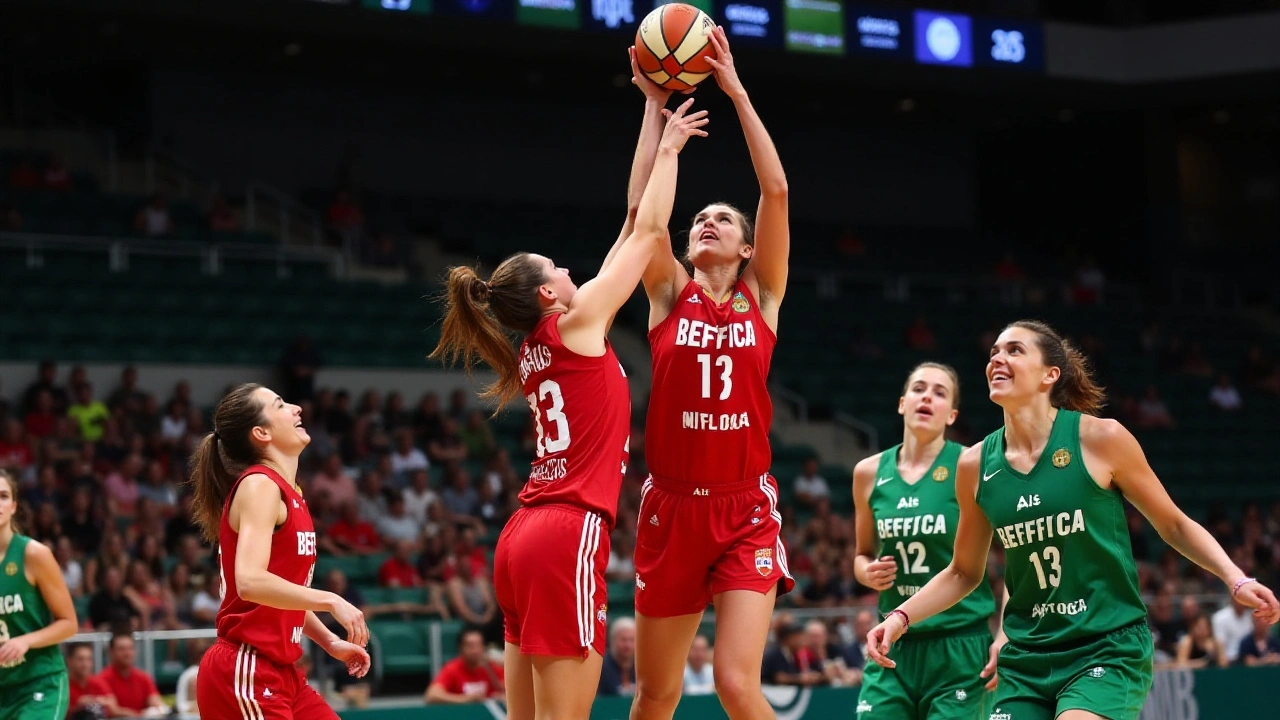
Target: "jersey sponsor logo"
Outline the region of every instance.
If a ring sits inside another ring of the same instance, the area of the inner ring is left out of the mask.
[[[1058,602],[1038,603],[1032,606],[1031,615],[1033,619],[1043,617],[1049,615],[1057,615],[1074,616],[1085,612],[1089,609],[1086,602],[1083,598],[1068,602]]]
[[[297,644],[301,644],[303,635],[303,627],[294,627],[291,632],[291,639],[292,643]]]
[[[539,463],[537,463],[531,468],[530,475],[530,480],[534,481],[545,482],[555,481],[564,478],[567,474],[567,458],[549,458]]]
[[[750,304],[749,302],[741,291],[739,291],[734,296],[732,302],[732,307],[735,312],[740,313],[747,313],[750,309]]]
[[[876,519],[877,531],[880,538],[884,539],[908,536],[945,534],[947,530],[945,516],[941,514],[931,515],[924,515]]]
[[[1060,448],[1054,452],[1051,459],[1053,466],[1060,469],[1066,467],[1071,463],[1072,457],[1070,452],[1064,448]]]
[[[709,496],[709,488],[695,488],[693,492],[693,496],[702,496],[704,497]]]
[[[992,473],[988,474],[984,472],[983,477],[983,481],[985,482],[989,480],[1001,471],[1003,469],[999,468]]]
[[[299,556],[316,556],[317,552],[317,542],[316,533],[312,531],[297,531],[297,551]]]
[[[18,594],[6,595],[0,597],[0,614],[10,614],[22,612],[24,607],[22,596]]]
[[[762,548],[755,551],[754,563],[757,570],[762,576],[768,577],[773,571],[773,562],[772,549],[768,548]]]
[[[915,508],[919,506],[919,498],[915,497],[902,497],[897,504],[897,509]]]
[[[877,487],[881,486],[893,480],[893,476],[889,476],[891,477],[878,478],[876,483]]]
[[[519,362],[519,371],[522,383],[526,381],[532,373],[547,369],[552,363],[551,350],[544,345],[539,344],[525,347]]]
[[[860,714],[863,713],[868,713],[872,712],[873,706],[864,700],[860,699],[856,707],[856,712]]]
[[[1037,493],[1025,496],[1020,496],[1016,508],[1017,511],[1041,505],[1040,504],[1040,497]]]
[[[932,474],[932,479],[937,482],[942,482],[947,480],[949,476],[949,469],[946,467],[937,467]]]
[[[1013,720],[1013,717],[1011,713],[1002,712],[1000,708],[995,708],[993,712],[989,716],[989,720]]]
[[[1100,666],[1098,666],[1089,670],[1088,673],[1089,676],[1095,678],[1099,678],[1103,677],[1106,673],[1106,669]]]
[[[751,427],[747,412],[715,415],[714,413],[707,413],[692,411],[682,411],[682,429],[713,431],[735,431]]]
[[[11,561],[5,564],[4,571],[6,575],[11,577],[16,575],[18,571],[18,568],[15,562]]]
[[[917,593],[921,588],[921,586],[908,586],[895,584],[894,587],[898,592],[901,597],[910,597]]]
[[[1082,510],[1077,509],[1073,512],[1063,512],[996,528],[997,535],[1006,549],[1014,548],[1024,545],[1042,542],[1047,539],[1063,536],[1085,531],[1086,527]]]
[[[713,325],[699,320],[679,318],[674,345],[706,349],[710,346],[720,350],[727,343],[730,348],[756,347],[757,343],[756,331],[751,320],[720,326]]]

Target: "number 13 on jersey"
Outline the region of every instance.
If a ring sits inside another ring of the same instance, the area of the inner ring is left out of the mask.
[[[701,369],[702,387],[701,398],[708,399],[712,397],[712,365],[719,371],[719,379],[722,385],[718,398],[722,401],[727,400],[731,393],[733,385],[732,378],[733,365],[732,358],[727,355],[718,355],[713,362],[711,354],[707,353],[697,354],[697,360]]]
[[[536,458],[542,458],[548,453],[562,452],[568,448],[571,440],[568,418],[563,413],[564,401],[560,386],[556,381],[548,379],[539,384],[536,393],[530,393],[526,398],[534,416],[537,437],[536,444]],[[552,434],[548,434],[544,428],[542,405],[547,400],[551,401],[545,411],[546,422],[550,425]]]

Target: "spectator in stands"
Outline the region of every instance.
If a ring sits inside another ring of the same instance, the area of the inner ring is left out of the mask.
[[[1254,623],[1251,611],[1248,607],[1237,602],[1233,598],[1226,605],[1214,613],[1212,617],[1213,634],[1223,651],[1224,659],[1227,664],[1233,664],[1237,661],[1243,641],[1254,633]]]
[[[403,396],[399,391],[392,391],[387,394],[383,408],[382,419],[383,426],[389,432],[398,434],[400,430],[407,428],[412,430],[413,420],[412,415],[405,407]]]
[[[362,476],[360,490],[356,500],[361,518],[371,523],[376,527],[378,522],[386,515],[387,509],[386,496],[383,490],[383,477],[378,471],[371,469],[365,471]]]
[[[399,491],[389,490],[387,494],[387,514],[379,520],[376,526],[383,541],[388,546],[395,547],[402,543],[408,543],[410,556],[420,549],[422,531],[420,524],[406,513],[404,496]]]
[[[1255,344],[1248,349],[1238,374],[1246,390],[1267,392],[1273,395],[1280,396],[1280,366],[1268,357],[1261,345]]]
[[[1187,627],[1175,618],[1171,593],[1161,589],[1155,596],[1149,608],[1149,614],[1148,621],[1151,626],[1156,653],[1158,658],[1162,655],[1165,660],[1172,660],[1176,653],[1176,643]]]
[[[610,625],[607,650],[603,660],[598,688],[598,696],[630,696],[635,694],[635,655],[636,633],[634,620],[628,617],[619,617]]]
[[[1183,359],[1179,372],[1184,375],[1199,377],[1211,377],[1214,372],[1214,368],[1205,355],[1202,343],[1198,341],[1193,341],[1190,346],[1187,353]]]
[[[822,620],[814,619],[805,624],[805,641],[801,653],[806,657],[802,664],[821,670],[828,684],[838,687],[843,687],[861,684],[862,672],[857,665],[861,660],[860,656],[854,656],[854,663],[851,667],[848,649],[832,641],[827,625]]]
[[[478,703],[491,699],[505,701],[505,687],[503,667],[489,660],[486,654],[483,633],[476,628],[467,628],[458,637],[459,655],[444,665],[428,687],[424,695],[424,701],[428,704],[459,704]]]
[[[166,445],[172,447],[178,443],[188,431],[188,419],[189,411],[186,403],[177,399],[172,399],[168,404],[165,415],[160,422],[160,436]]]
[[[84,593],[84,576],[82,566],[75,556],[71,539],[64,535],[60,535],[53,543],[55,557],[62,572],[63,578],[73,598],[80,598]]]
[[[633,560],[634,550],[634,533],[616,530],[612,536],[608,563],[606,570],[606,577],[609,582],[621,582],[632,581],[635,577],[635,568]]]
[[[928,352],[936,350],[937,346],[936,337],[933,331],[929,326],[927,319],[924,314],[918,314],[911,326],[906,330],[905,341],[908,348],[915,351]]]
[[[351,412],[350,405],[350,394],[345,390],[340,390],[333,395],[333,406],[326,411],[326,429],[335,439],[346,440],[350,435],[354,426],[354,417]]]
[[[47,359],[41,361],[38,367],[37,379],[24,390],[21,410],[24,416],[37,408],[38,404],[38,396],[42,391],[49,393],[54,413],[63,412],[69,404],[66,390],[60,386],[56,384],[56,362]]]
[[[487,460],[496,450],[497,445],[492,430],[486,421],[483,413],[479,410],[471,410],[467,415],[464,428],[459,433],[466,451],[467,459],[481,462]]]
[[[1257,618],[1252,618],[1252,629],[1249,635],[1240,642],[1236,654],[1242,664],[1250,667],[1268,665],[1280,665],[1280,639],[1272,632],[1272,628],[1264,621]]]
[[[691,696],[715,694],[713,667],[708,639],[704,634],[697,634],[690,647],[683,679],[683,695]]]
[[[450,396],[449,406],[447,411],[446,416],[458,423],[462,423],[467,415],[470,395],[467,389],[459,387],[454,390]]]
[[[239,216],[227,201],[225,197],[219,193],[214,193],[207,217],[209,229],[215,232],[239,232],[241,228],[241,222]]]
[[[128,456],[122,464],[119,469],[107,475],[104,485],[113,514],[132,518],[136,514],[137,503],[140,496],[140,486],[138,478],[143,468],[143,460],[141,455],[135,453]]]
[[[26,438],[24,427],[18,420],[10,419],[5,421],[3,434],[0,438],[0,469],[6,469],[12,471],[17,477],[21,477],[27,468],[34,464],[34,455]]]
[[[97,550],[104,533],[102,519],[93,513],[93,495],[90,488],[82,487],[72,492],[70,509],[62,519],[62,530],[73,542],[75,548],[78,553],[89,553]],[[87,592],[93,592],[93,580],[90,567],[86,566]]]
[[[821,498],[829,498],[830,492],[827,481],[818,472],[819,468],[817,458],[811,457],[804,460],[801,473],[795,480],[794,487],[795,499],[801,506],[811,507]]]
[[[316,373],[322,365],[322,357],[308,335],[298,335],[284,351],[280,360],[280,372],[284,387],[282,392],[294,402],[313,399]]]
[[[145,237],[154,238],[169,236],[174,232],[174,224],[170,215],[165,197],[161,193],[157,193],[152,196],[147,204],[138,210],[134,220],[134,230]]]
[[[105,577],[102,573],[108,568],[112,568],[118,571],[122,586],[128,569],[130,558],[126,550],[122,536],[113,529],[103,533],[101,545],[95,549],[99,552],[89,559],[85,569],[90,591],[95,593],[101,586],[101,580]]]
[[[355,677],[349,674],[344,663],[323,652],[317,652],[321,674],[333,680],[335,692],[345,700],[350,707],[362,708],[367,706],[371,690],[368,679]],[[367,619],[390,610],[389,606],[371,606],[366,604],[366,599],[359,589],[349,583],[344,573],[339,568],[331,568],[324,578],[324,587],[363,612]],[[346,640],[346,631],[328,612],[320,615],[322,621],[327,628],[341,639]]]
[[[440,409],[440,403],[438,395],[432,392],[427,392],[422,395],[413,415],[413,424],[416,433],[421,442],[425,445],[438,438],[442,435],[443,423],[443,416]]]
[[[511,463],[509,451],[504,448],[499,448],[486,463],[485,468],[484,482],[492,486],[495,492],[502,493],[509,489],[520,490],[520,481]]]
[[[465,469],[455,464],[449,464],[445,470],[447,485],[441,495],[442,503],[447,511],[454,517],[475,517],[479,510],[479,495],[471,483],[469,475]]]
[[[28,158],[23,158],[12,169],[9,176],[9,188],[17,190],[35,190],[41,186],[42,179],[32,160]]]
[[[826,679],[820,670],[801,666],[798,654],[803,645],[804,635],[802,629],[786,618],[777,621],[775,628],[775,644],[765,653],[762,664],[762,683],[769,685],[811,686],[824,684]]]
[[[500,529],[504,526],[511,513],[511,507],[508,506],[506,497],[497,493],[491,484],[485,482],[481,482],[478,489],[478,505],[477,516],[487,528]],[[518,499],[514,506],[519,507]]]
[[[141,620],[139,628],[143,630],[156,629],[169,629],[172,608],[167,607],[162,587],[153,574],[148,564],[140,560],[133,560],[130,564],[127,577],[128,581],[122,591],[123,596],[135,607]]]
[[[62,535],[56,510],[52,504],[47,502],[37,505],[29,502],[28,507],[36,507],[35,519],[26,534],[33,539],[51,548],[54,547],[57,538]]]
[[[170,621],[175,630],[193,627],[195,623],[193,612],[194,607],[195,593],[192,584],[192,570],[187,564],[179,562],[173,565],[164,584],[164,601],[171,614]]]
[[[319,547],[323,552],[340,557],[348,555],[371,555],[383,551],[383,542],[375,526],[362,517],[356,501],[352,500],[340,505],[338,517],[319,538]]]
[[[341,456],[334,454],[328,456],[324,461],[323,469],[311,478],[307,488],[309,494],[317,495],[326,494],[334,507],[340,508],[348,503],[355,502],[358,494],[356,483],[344,467]]]
[[[428,444],[427,451],[430,461],[441,466],[450,463],[459,463],[465,460],[467,455],[467,450],[458,429],[458,422],[451,417],[447,417],[443,420],[440,436],[434,439]]]
[[[200,591],[196,593],[192,601],[192,609],[193,627],[199,627],[203,628],[214,627],[217,612],[221,603],[221,579],[217,573],[209,572],[205,575],[203,586]]]
[[[378,572],[378,580],[381,587],[396,588],[414,588],[422,586],[423,582],[413,562],[414,544],[412,540],[399,540],[390,544],[394,551],[382,564]]]
[[[884,352],[867,330],[863,327],[858,326],[851,330],[849,347],[850,353],[855,359],[868,362],[878,360],[884,356]]]
[[[86,382],[81,384],[74,389],[75,402],[70,405],[67,412],[69,416],[77,422],[80,438],[90,442],[97,442],[103,435],[106,422],[110,416],[107,406],[102,401],[94,399],[92,385]]]
[[[463,561],[458,564],[456,575],[448,582],[446,591],[451,615],[479,628],[483,633],[486,641],[498,644],[503,642],[502,616],[495,601],[492,584],[485,576],[477,572],[472,563]]]
[[[1097,305],[1103,303],[1103,295],[1106,279],[1104,274],[1098,266],[1094,257],[1086,255],[1077,271],[1072,288],[1072,295],[1074,303],[1080,305]]]
[[[407,485],[412,473],[419,470],[424,471],[428,470],[430,466],[427,456],[423,451],[414,445],[414,434],[411,428],[405,427],[396,431],[396,448],[390,457],[391,470],[394,475],[393,483],[400,488]]]
[[[135,667],[136,648],[134,640],[130,634],[118,632],[112,636],[109,645],[109,665],[98,676],[108,687],[122,710],[135,714],[140,714],[154,708],[158,711],[167,711],[168,707],[159,693],[153,678],[143,670]]]
[[[41,390],[35,397],[31,411],[26,415],[25,422],[26,434],[34,441],[41,441],[54,435],[58,418],[54,408],[53,396],[46,390]]]
[[[797,605],[803,607],[834,607],[844,600],[838,585],[832,577],[828,562],[818,562],[813,568],[809,581],[800,595],[794,599]]]
[[[1214,637],[1207,617],[1200,615],[1188,622],[1189,630],[1177,643],[1175,667],[1186,669],[1195,669],[1226,666],[1222,650]]]
[[[408,485],[401,491],[405,504],[405,513],[420,525],[426,526],[428,509],[439,502],[439,496],[429,487],[429,472],[424,468],[415,470],[411,473]]]
[[[120,717],[126,714],[118,705],[111,689],[102,678],[93,676],[94,659],[92,646],[87,643],[69,643],[65,649],[68,678],[68,688],[69,696],[67,720],[99,720],[109,717]]]
[[[1242,408],[1242,399],[1229,374],[1223,373],[1219,378],[1218,382],[1211,390],[1209,394],[1209,402],[1215,408],[1224,412],[1236,412]]]
[[[339,244],[355,248],[363,235],[365,219],[359,204],[347,190],[340,190],[336,193],[334,201],[327,210],[326,217],[327,226]]]
[[[21,231],[23,224],[22,216],[17,207],[7,201],[0,199],[0,230],[12,232]]]
[[[1147,387],[1144,397],[1138,404],[1137,411],[1138,415],[1137,419],[1139,427],[1145,429],[1173,429],[1176,425],[1173,415],[1163,401],[1156,386],[1152,384]]]
[[[73,190],[73,180],[61,157],[52,154],[49,159],[44,171],[42,184],[45,189],[56,192],[69,192]]]

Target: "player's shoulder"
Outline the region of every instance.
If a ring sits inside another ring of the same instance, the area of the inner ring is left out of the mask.
[[[970,472],[975,473],[979,471],[981,464],[984,442],[980,441],[964,448],[961,452],[957,460],[957,474],[964,472]]]
[[[1102,418],[1087,414],[1080,414],[1079,433],[1081,442],[1106,442],[1118,440],[1131,436],[1131,433],[1118,420],[1110,418]]]
[[[871,483],[878,471],[881,462],[886,451],[882,451],[866,457],[854,465],[853,478],[855,486],[865,485]]]

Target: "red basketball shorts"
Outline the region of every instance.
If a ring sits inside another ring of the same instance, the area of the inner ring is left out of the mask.
[[[787,593],[794,587],[781,537],[781,518],[777,505],[778,491],[775,479],[767,475],[730,486],[705,486],[651,477],[643,485],[634,560],[636,571],[636,612],[651,617],[667,617],[703,612],[716,594],[732,590]]]
[[[338,716],[318,692],[307,683],[305,676],[293,665],[280,665],[260,656],[251,646],[234,644],[220,638],[203,656],[197,675],[197,701],[200,717],[225,720],[337,720]]]
[[[531,655],[586,657],[593,648],[602,656],[606,647],[607,591],[605,572],[608,563],[610,542],[609,529],[600,515],[575,506],[555,504],[521,508],[508,521],[498,541],[494,559],[494,582],[496,599],[504,615],[505,640]]]

